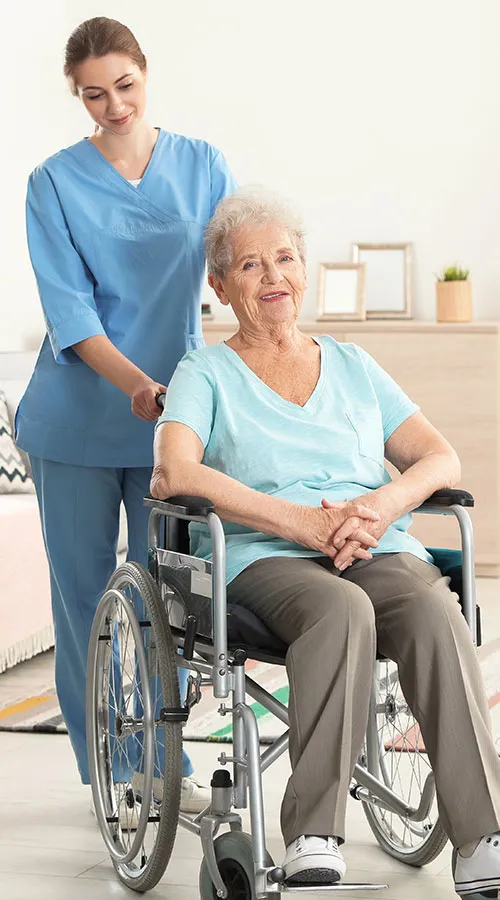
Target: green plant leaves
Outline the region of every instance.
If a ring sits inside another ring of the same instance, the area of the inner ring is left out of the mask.
[[[441,276],[437,276],[439,281],[464,281],[468,279],[470,273],[468,269],[462,269],[456,266],[451,266],[444,269]]]

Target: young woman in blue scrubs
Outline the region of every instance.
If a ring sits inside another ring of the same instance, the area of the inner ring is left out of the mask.
[[[172,373],[184,352],[202,346],[200,291],[204,272],[203,230],[219,201],[234,188],[234,180],[221,153],[209,144],[151,127],[145,119],[147,62],[132,32],[117,21],[101,17],[83,22],[70,37],[66,49],[65,74],[96,125],[93,136],[55,154],[34,170],[28,182],[27,225],[29,247],[48,330],[30,383],[17,412],[18,445],[29,454],[39,502],[50,569],[56,640],[56,681],[58,694],[83,782],[89,783],[85,730],[85,689],[87,645],[95,607],[115,566],[120,504],[124,503],[128,522],[128,558],[147,564],[147,511],[141,501],[148,491],[152,467],[153,424],[159,414],[156,396],[167,388]],[[209,793],[193,777],[189,757],[184,753],[182,809],[192,812],[205,807]]]

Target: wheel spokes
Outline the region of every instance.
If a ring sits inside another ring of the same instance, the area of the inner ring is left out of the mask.
[[[385,784],[403,799],[407,805],[415,808],[419,806],[427,778],[432,771],[418,724],[414,718],[402,693],[395,664],[384,660],[382,676],[378,680],[378,695],[376,699],[377,728],[381,774]],[[410,852],[423,843],[429,835],[438,816],[435,802],[424,822],[417,822],[379,807],[372,808],[383,828],[387,838],[398,850]]]
[[[133,607],[127,591],[122,591],[122,598],[115,597],[108,617],[106,639],[110,644],[102,676],[100,702],[101,742],[108,747],[109,796],[111,807],[107,820],[115,835],[115,840],[125,853],[129,852],[136,837],[135,828],[141,812],[141,805],[143,800],[149,804],[149,800],[139,795],[133,783],[134,774],[144,772],[146,751],[144,729],[145,690],[149,690],[150,678],[148,673],[143,687],[141,679],[136,640],[127,607],[127,602]],[[129,863],[129,867],[137,870],[144,868],[156,842],[157,823],[153,821],[148,823],[134,863]],[[158,752],[155,747],[154,761],[159,765]],[[157,693],[162,688],[155,677]],[[154,699],[157,704],[160,698],[156,695]]]

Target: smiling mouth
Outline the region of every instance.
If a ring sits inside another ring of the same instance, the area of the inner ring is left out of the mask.
[[[289,296],[288,292],[281,291],[279,292],[275,292],[263,295],[259,298],[261,301],[267,301],[272,302]]]
[[[128,115],[119,119],[110,120],[115,125],[119,125],[124,124],[127,122],[131,115],[131,113],[128,114]]]

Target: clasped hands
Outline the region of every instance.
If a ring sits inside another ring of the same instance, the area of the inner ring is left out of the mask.
[[[306,546],[318,550],[334,560],[336,568],[343,571],[357,559],[369,560],[373,557],[371,551],[377,547],[379,540],[396,516],[390,515],[386,503],[382,502],[382,497],[377,496],[378,492],[374,491],[357,499],[334,503],[323,498],[321,507],[302,507],[301,535],[299,542]]]

